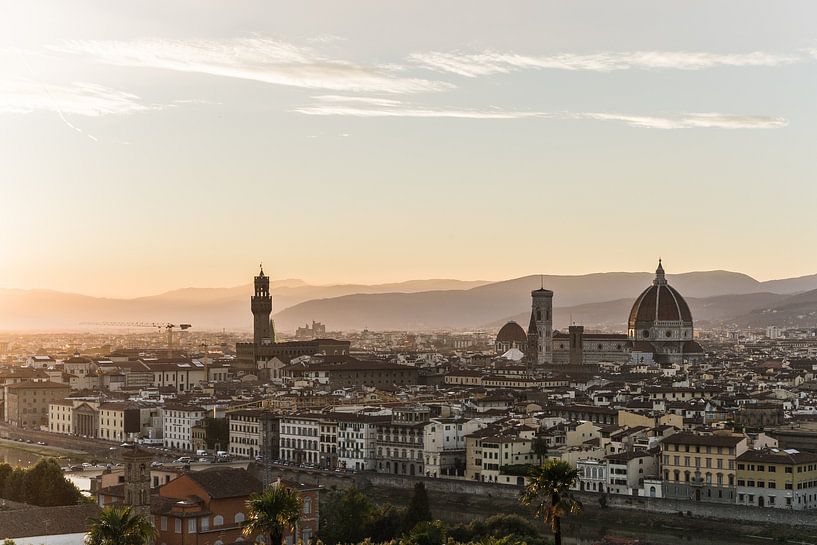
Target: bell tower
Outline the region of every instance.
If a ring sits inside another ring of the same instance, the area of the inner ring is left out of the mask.
[[[536,337],[535,364],[542,365],[552,363],[552,314],[553,292],[543,288],[531,291],[532,303],[531,326],[535,326]]]
[[[263,265],[261,265],[259,275],[254,277],[254,294],[251,298],[251,310],[254,316],[254,344],[257,346],[265,342],[268,343],[273,342],[270,318],[272,307],[272,299],[269,289],[269,277],[264,274]]]
[[[150,515],[151,499],[150,489],[151,483],[150,466],[154,455],[135,444],[129,444],[123,447],[122,459],[124,463],[124,504],[130,506],[136,511],[146,516],[148,520],[152,520]]]

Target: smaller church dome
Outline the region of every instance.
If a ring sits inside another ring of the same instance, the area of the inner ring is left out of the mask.
[[[527,343],[527,336],[523,328],[515,321],[508,321],[500,330],[497,335],[496,340],[497,343],[505,342],[510,343]]]

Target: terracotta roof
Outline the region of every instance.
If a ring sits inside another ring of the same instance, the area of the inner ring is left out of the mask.
[[[662,441],[666,444],[683,444],[707,446],[734,447],[746,438],[744,436],[732,435],[700,435],[692,433],[682,432],[670,436]]]
[[[59,388],[64,389],[70,389],[70,385],[66,384],[49,381],[26,381],[18,383],[5,386],[10,390],[25,389],[55,389]]]
[[[210,497],[215,499],[244,497],[263,491],[263,483],[244,469],[230,468],[215,468],[191,472],[185,475],[205,490]]]
[[[796,464],[817,462],[817,453],[809,453],[797,451],[796,449],[760,449],[756,450],[748,450],[736,458],[741,462],[761,462],[787,464],[791,465]]]
[[[35,536],[73,534],[84,533],[87,529],[87,522],[88,518],[97,516],[101,508],[95,504],[81,504],[77,505],[56,507],[40,507],[28,506],[23,512],[15,509],[0,512],[0,532],[4,538],[16,539]]]

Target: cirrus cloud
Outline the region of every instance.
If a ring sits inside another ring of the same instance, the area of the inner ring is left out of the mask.
[[[252,37],[223,40],[188,40],[142,39],[131,41],[109,41],[81,40],[69,41],[57,46],[52,46],[53,50],[84,55],[103,63],[114,65],[162,69],[257,81],[265,83],[311,89],[351,92],[377,92],[395,94],[435,91],[451,88],[451,84],[419,78],[398,77],[386,67],[363,66],[349,61],[327,58],[311,48],[263,37]]]
[[[738,67],[786,65],[801,62],[802,58],[796,55],[760,52],[724,54],[708,52],[670,51],[603,52],[587,54],[565,53],[550,55],[527,55],[486,50],[479,52],[425,52],[410,54],[409,60],[419,66],[441,72],[451,73],[467,77],[474,77],[525,70],[539,70],[552,69],[574,71],[608,72],[634,69],[649,70],[664,69],[687,70],[699,70],[725,66]]]
[[[144,104],[139,96],[93,83],[77,82],[66,84],[43,83],[25,78],[14,78],[0,81],[0,113],[29,113],[39,111],[44,111],[95,117],[114,114],[127,114],[158,109],[158,106]]]
[[[719,113],[685,113],[673,115],[630,115],[615,113],[585,112],[555,112],[508,110],[497,108],[469,109],[429,107],[396,100],[371,97],[332,95],[313,96],[315,102],[310,105],[297,108],[292,111],[303,114],[317,116],[384,117],[425,118],[448,118],[498,120],[539,118],[573,120],[613,121],[637,128],[666,129],[716,128],[723,129],[768,129],[785,127],[788,123],[786,119],[778,117],[751,115],[738,115]]]

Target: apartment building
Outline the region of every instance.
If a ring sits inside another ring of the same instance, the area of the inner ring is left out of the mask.
[[[639,496],[639,490],[643,488],[645,479],[658,477],[657,453],[640,450],[632,450],[605,456],[608,477],[607,488],[608,493]]]
[[[207,382],[208,374],[204,364],[198,360],[176,359],[172,360],[143,360],[143,363],[149,368],[153,375],[152,385],[156,387],[171,387],[179,393],[188,392],[193,389],[196,385]]]
[[[812,509],[817,507],[817,454],[802,452],[795,449],[764,448],[748,450],[737,457],[737,503],[741,505],[751,505],[762,507],[797,510]]]
[[[430,418],[430,408],[422,405],[413,405],[393,408],[390,422],[379,425],[377,429],[377,460],[376,471],[399,475],[424,475],[424,429]]]
[[[317,465],[320,461],[320,426],[323,419],[323,415],[310,413],[280,416],[280,458],[285,461],[300,464],[310,464]]]
[[[488,425],[490,419],[433,418],[432,418],[424,428],[423,453],[426,473],[431,476],[443,476],[460,477],[464,476],[466,467],[466,436]]]
[[[338,436],[338,422],[330,417],[321,421],[319,425],[319,464],[321,468],[334,469],[338,467],[338,454],[337,450]]]
[[[193,428],[199,421],[205,417],[206,411],[202,407],[189,405],[167,403],[162,409],[163,443],[164,447],[185,450],[192,450],[193,440],[192,434]]]
[[[98,405],[98,438],[119,442],[128,441],[134,441],[143,436],[143,432],[152,425],[152,419],[160,412],[160,407],[154,404],[130,401],[122,402],[106,402]]]
[[[228,451],[230,455],[245,458],[252,458],[262,455],[264,441],[263,436],[263,427],[262,422],[264,411],[258,410],[241,410],[232,412],[227,415],[229,431],[229,440]]]
[[[391,421],[391,415],[373,415],[367,414],[333,413],[332,417],[337,423],[337,457],[339,467],[357,470],[374,470],[376,465],[375,457],[376,453],[378,427]]]
[[[663,496],[668,498],[723,503],[735,503],[736,459],[748,449],[748,439],[745,435],[731,434],[717,434],[701,435],[688,432],[682,432],[670,436],[662,441],[662,461],[661,468],[664,480]]]
[[[70,391],[70,385],[47,381],[36,381],[29,380],[4,385],[4,420],[11,425],[28,428],[48,428],[49,408],[51,403],[64,399]]]

